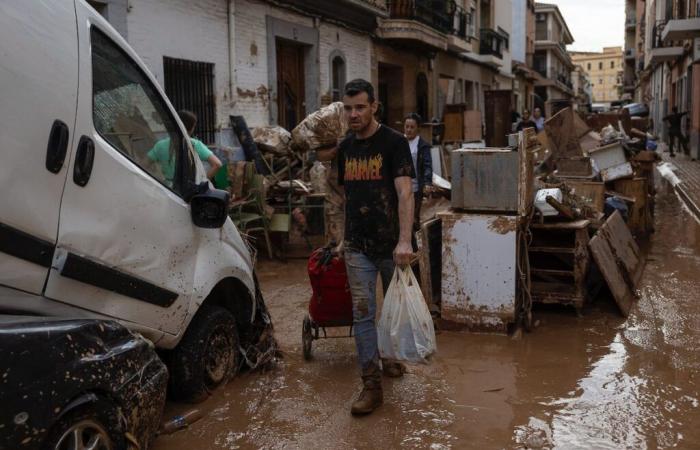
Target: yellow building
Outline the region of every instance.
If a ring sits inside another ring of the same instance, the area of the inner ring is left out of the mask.
[[[622,83],[622,75],[624,70],[623,61],[623,54],[622,47],[605,47],[602,53],[588,52],[569,52],[575,65],[580,65],[588,75],[591,83],[594,103],[608,103],[620,100]]]

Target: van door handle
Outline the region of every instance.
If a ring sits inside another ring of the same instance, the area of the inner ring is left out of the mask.
[[[82,187],[86,186],[90,178],[93,166],[94,156],[94,145],[93,140],[86,136],[81,136],[77,149],[76,159],[74,165],[73,181],[78,185]]]
[[[53,122],[50,133],[47,147],[45,165],[47,170],[55,174],[59,172],[63,166],[69,142],[69,130],[67,125],[58,119]]]

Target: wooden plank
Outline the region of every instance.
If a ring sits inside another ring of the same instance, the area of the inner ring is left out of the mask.
[[[481,112],[479,111],[468,110],[463,112],[464,122],[464,141],[469,142],[481,141],[483,137],[482,130],[482,119]]]
[[[582,151],[579,140],[574,125],[574,111],[570,108],[565,108],[545,122],[545,130],[549,144],[549,149],[555,159],[582,156]]]
[[[565,230],[580,229],[585,228],[590,224],[590,220],[578,220],[571,222],[565,222],[545,223],[541,224],[537,223],[530,224],[531,228],[547,230]]]
[[[446,105],[443,115],[444,128],[443,141],[446,142],[461,142],[463,139],[463,130],[464,122],[463,113],[466,105],[459,104],[457,105]]]
[[[637,178],[633,179],[615,180],[614,187],[617,192],[634,199],[634,203],[629,211],[628,225],[634,234],[646,234],[648,224],[647,223],[647,187],[645,178]]]
[[[529,216],[532,210],[534,202],[534,149],[538,147],[535,132],[532,128],[520,133],[519,152],[519,190],[518,213],[522,216]]]
[[[618,211],[616,211],[601,228],[589,243],[589,247],[598,266],[623,316],[627,317],[636,299],[636,285],[639,280],[643,268],[639,258],[639,250],[633,238]]]
[[[565,184],[574,191],[575,195],[581,198],[589,204],[594,209],[598,212],[604,212],[605,194],[605,184],[602,182],[591,182],[570,180],[566,180]]]

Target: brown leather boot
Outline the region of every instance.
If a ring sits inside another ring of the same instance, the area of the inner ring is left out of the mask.
[[[378,364],[372,364],[367,368],[362,371],[363,389],[357,399],[352,403],[351,412],[354,415],[365,415],[371,413],[383,403],[383,393],[381,383],[381,373]]]
[[[391,360],[382,359],[382,369],[384,376],[392,378],[397,378],[402,377],[406,370],[406,366],[399,362]]]

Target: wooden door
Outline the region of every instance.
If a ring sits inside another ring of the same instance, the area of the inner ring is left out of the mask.
[[[278,124],[290,131],[306,116],[305,99],[304,46],[292,42],[278,39],[276,43],[277,77],[277,90]]]
[[[511,101],[512,91],[508,90],[489,90],[484,92],[485,98],[485,115],[486,143],[487,147],[507,147],[507,135],[511,133]]]

